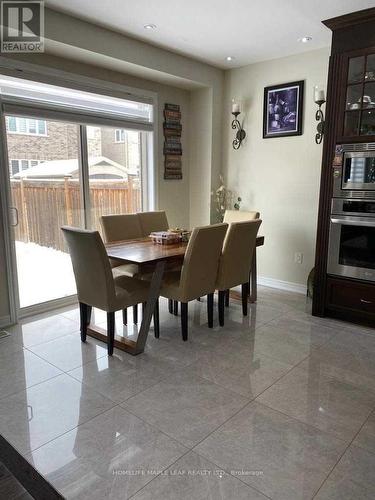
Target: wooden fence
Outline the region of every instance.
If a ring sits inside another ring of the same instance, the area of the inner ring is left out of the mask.
[[[15,240],[25,242],[30,242],[60,250],[67,251],[60,227],[65,224],[83,228],[83,214],[79,182],[73,179],[66,178],[62,180],[11,180],[12,202],[13,206],[17,208],[19,222],[15,230]],[[97,180],[90,180],[91,224],[93,228],[100,230],[100,224],[99,219],[101,215],[111,214],[130,213],[141,210],[141,193],[139,180],[129,178],[129,181]]]

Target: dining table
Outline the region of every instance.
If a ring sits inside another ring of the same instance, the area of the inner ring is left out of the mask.
[[[108,257],[122,264],[137,264],[140,274],[147,273],[151,273],[151,278],[148,299],[143,310],[142,319],[137,339],[135,340],[122,336],[115,335],[114,344],[115,347],[132,355],[137,355],[143,353],[146,344],[152,318],[160,292],[164,272],[166,265],[182,263],[184,258],[188,242],[180,242],[172,244],[155,244],[151,238],[141,238],[132,240],[120,241],[106,244],[106,249]],[[256,250],[255,248],[249,278],[249,294],[250,302],[256,301],[257,295],[257,277]],[[87,331],[87,335],[107,343],[107,335],[106,330],[94,324],[89,324]],[[256,247],[264,245],[264,236],[258,236],[256,242]]]

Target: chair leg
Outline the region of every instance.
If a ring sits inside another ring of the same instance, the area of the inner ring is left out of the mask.
[[[107,343],[108,355],[111,356],[113,355],[114,346],[115,326],[115,314],[114,312],[111,312],[107,313],[107,335],[108,339]]]
[[[176,317],[178,314],[178,301],[173,301],[173,313]]]
[[[215,294],[211,293],[207,295],[207,308],[208,322],[208,326],[209,328],[213,328],[213,311],[214,299],[214,295]]]
[[[87,320],[86,322],[88,326],[91,322],[92,310],[92,306],[88,306],[87,304]]]
[[[188,337],[188,303],[181,303],[181,321],[182,337],[183,341],[187,341]]]
[[[154,311],[154,334],[155,338],[159,338],[160,336],[160,332],[159,313],[159,299],[156,300]]]
[[[230,290],[228,290],[230,289],[226,290],[225,295],[225,306],[228,307],[229,307],[230,294]]]
[[[85,303],[81,303],[79,304],[80,308],[80,326],[81,340],[82,342],[86,342],[87,330],[88,320],[87,322],[88,316],[88,307]]]
[[[144,316],[146,308],[146,302],[143,302],[142,305],[142,317]]]
[[[126,327],[128,319],[127,316],[127,309],[125,309],[127,308],[123,309],[122,313],[123,321],[123,325],[125,325]]]
[[[244,283],[243,285],[242,283],[242,305],[243,315],[246,316],[247,316],[248,312],[248,283]]]
[[[221,290],[221,292],[219,289],[218,295],[218,299],[219,319],[219,324],[220,326],[224,326],[224,315],[225,297],[226,291]]]
[[[173,314],[173,301],[172,299],[168,299],[168,309],[170,314]]]
[[[138,305],[134,305],[133,308],[133,322],[134,324],[138,324]]]

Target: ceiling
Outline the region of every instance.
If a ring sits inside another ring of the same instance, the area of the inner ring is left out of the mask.
[[[183,0],[63,0],[46,0],[47,6],[161,47],[195,58],[221,68],[229,69],[260,61],[272,59],[320,48],[330,44],[331,31],[321,24],[322,20],[371,7],[375,7],[375,0]],[[311,36],[313,40],[308,43],[303,43],[296,41],[303,36]],[[155,24],[157,29],[145,30],[145,24]],[[226,62],[226,56],[234,56],[234,61]]]

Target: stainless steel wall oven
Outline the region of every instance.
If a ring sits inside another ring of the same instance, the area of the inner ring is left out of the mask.
[[[339,199],[335,198],[332,200],[328,260],[328,274],[353,278],[362,280],[375,281],[375,200],[363,199]]]

